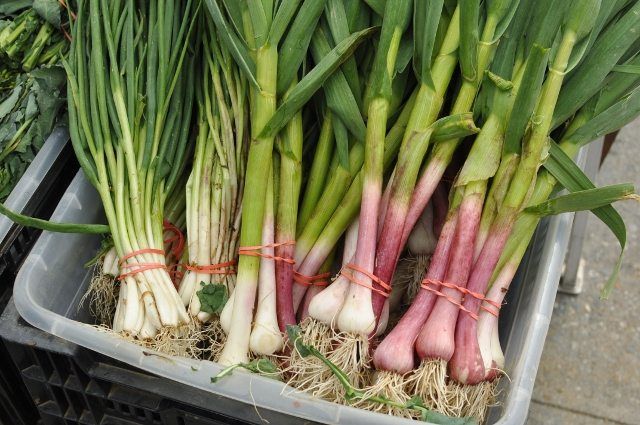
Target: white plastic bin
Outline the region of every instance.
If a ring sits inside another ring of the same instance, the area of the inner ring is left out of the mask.
[[[22,317],[36,327],[77,344],[161,376],[229,398],[292,415],[292,422],[302,422],[293,418],[333,424],[401,425],[415,422],[318,400],[276,381],[241,371],[236,372],[215,384],[209,379],[220,371],[220,367],[212,362],[192,360],[150,353],[139,346],[98,330],[84,323],[91,321],[87,309],[77,306],[90,281],[90,271],[81,266],[94,255],[100,243],[99,237],[86,235],[72,235],[43,232],[17,277],[14,292],[15,304]],[[503,424],[521,424],[525,422],[538,366],[552,311],[570,231],[572,215],[566,214],[545,221],[538,232],[534,243],[518,277],[518,282],[514,282],[502,314],[501,330],[506,359],[505,369],[510,379],[501,379],[500,405],[490,409],[488,423]],[[99,196],[80,172],[69,186],[51,220],[87,223],[104,222]]]

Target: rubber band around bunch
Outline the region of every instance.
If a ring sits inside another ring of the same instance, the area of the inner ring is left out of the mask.
[[[265,248],[276,248],[280,246],[291,245],[295,245],[295,241],[288,241],[284,242],[274,243],[263,245],[253,246],[239,247],[238,255],[252,256],[256,257],[260,257],[286,263],[291,265],[295,264],[295,260],[291,258],[287,258],[263,253],[260,251]]]
[[[185,243],[185,238],[180,228],[179,228],[169,221],[165,219],[163,221],[163,230],[174,234],[168,238],[163,241],[165,245],[171,245],[171,252],[176,259],[180,259],[184,251]]]
[[[347,263],[349,264],[344,265],[340,272],[340,274],[346,278],[351,282],[358,285],[365,287],[381,295],[386,298],[390,297],[391,290],[391,286],[373,274],[364,269],[357,265],[352,263]],[[350,269],[357,272],[364,274],[374,282],[382,288],[377,288],[370,284],[366,282],[356,279],[352,273],[346,273],[344,269]]]
[[[197,273],[215,275],[231,275],[236,273],[235,267],[236,263],[235,259],[226,262],[215,264],[207,265],[183,264],[179,264],[187,270]]]
[[[120,274],[116,279],[121,281],[126,278],[149,270],[160,269],[168,270],[167,266],[162,263],[149,263],[145,262],[141,263],[127,264],[126,261],[132,258],[146,254],[155,254],[164,256],[165,254],[164,250],[160,249],[147,248],[131,252],[123,256],[119,261],[119,265],[120,269],[133,269]]]
[[[484,305],[480,305],[481,309],[497,317],[501,308],[501,304],[488,298],[483,294],[478,293],[471,291],[464,287],[459,286],[449,282],[445,282],[434,279],[425,278],[421,284],[422,288],[431,292],[438,296],[445,298],[446,300],[455,305],[462,311],[470,315],[471,318],[477,321],[479,316],[462,305],[462,303],[450,297],[439,290],[429,285],[439,285],[451,289],[457,290],[465,296],[469,296],[477,299],[482,302],[486,302],[492,306],[495,310]]]
[[[329,283],[328,279],[330,278],[331,274],[330,272],[322,273],[317,275],[309,276],[300,273],[294,270],[294,278],[293,278],[295,282],[301,285],[308,286],[316,286],[323,287],[328,285]]]

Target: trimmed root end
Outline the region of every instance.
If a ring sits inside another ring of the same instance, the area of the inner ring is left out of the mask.
[[[377,371],[374,375],[374,382],[363,389],[364,391],[365,400],[358,400],[352,404],[353,406],[376,412],[412,419],[418,418],[412,410],[394,407],[379,403],[366,402],[366,398],[374,396],[383,396],[392,401],[403,404],[409,401],[412,397],[407,390],[407,375],[401,375],[394,372],[384,371]]]
[[[216,318],[202,325],[202,335],[204,342],[203,359],[207,360],[216,361],[221,354],[225,344],[227,336],[223,329],[219,320]]]
[[[182,325],[177,327],[164,327],[158,331],[156,337],[148,342],[148,347],[164,354],[179,356],[197,359],[202,358],[204,349],[202,343],[205,338],[206,331],[203,331],[203,325],[196,320],[192,320],[189,324]]]
[[[100,325],[111,326],[118,300],[119,291],[119,287],[114,277],[103,272],[103,261],[101,260],[94,265],[91,281],[78,306],[83,306],[87,301],[91,316],[96,319],[96,324]]]
[[[327,354],[328,359],[345,373],[354,387],[361,388],[365,386],[370,380],[372,368],[371,365],[372,361],[368,339],[366,335],[356,334],[346,332],[334,333],[330,350]]]
[[[464,401],[457,416],[462,417],[474,417],[478,423],[483,423],[489,406],[495,405],[497,397],[497,379],[492,382],[483,382],[477,385],[465,385],[455,384],[461,391],[463,393]]]
[[[317,358],[312,356],[302,357],[296,349],[292,348],[286,357],[280,359],[281,366],[289,385],[299,390],[307,392],[317,397],[332,399],[332,393],[337,389],[334,385],[340,385],[335,380],[330,370]],[[300,335],[303,344],[309,344],[325,355],[331,350],[333,332],[329,326],[312,318],[307,318],[300,325],[301,331]]]
[[[414,394],[418,395],[429,409],[438,411],[445,414],[449,414],[448,401],[447,362],[441,359],[424,360],[418,368],[411,373],[407,380],[407,390],[410,394]]]

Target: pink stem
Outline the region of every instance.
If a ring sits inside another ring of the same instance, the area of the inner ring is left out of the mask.
[[[296,320],[293,299],[292,286],[293,288],[293,265],[287,262],[281,261],[276,261],[276,296],[278,324],[281,331],[286,332],[287,325],[296,325]],[[284,245],[276,247],[275,255],[282,258],[293,258],[295,247],[294,245]]]
[[[429,315],[437,297],[434,293],[423,288],[419,292],[414,299],[410,307],[392,331],[387,335],[374,352],[373,360],[377,369],[392,371],[402,374],[412,370],[414,366],[414,343],[422,326]],[[426,276],[428,279],[441,280],[447,269],[449,255],[455,233],[457,218],[457,212],[453,212],[446,221],[441,233]],[[433,285],[434,289],[439,290],[439,286]]]
[[[448,207],[449,207],[448,202],[447,191],[444,184],[442,180],[435,190],[432,197],[433,209],[433,231],[436,236],[440,235],[446,219],[447,215]]]
[[[477,321],[469,314],[463,314],[459,319],[456,326],[455,341],[456,349],[450,365],[451,376],[459,382],[466,384],[474,385],[484,380],[485,374],[485,369],[477,337]],[[498,217],[492,226],[492,230],[486,241],[470,275],[467,289],[476,293],[485,294],[488,284],[512,229],[513,221],[509,219],[502,219]],[[474,297],[465,297],[463,305],[466,309],[477,315],[482,301]]]
[[[460,303],[463,294],[457,289],[442,287],[441,291],[446,297],[439,297],[428,319],[420,331],[416,344],[416,350],[421,358],[437,358],[448,361],[454,353],[454,337],[455,327],[459,311],[459,307],[454,303]],[[473,247],[480,219],[484,197],[477,193],[464,196],[461,203],[453,246],[451,252],[449,264],[444,281],[465,288],[469,276],[473,254]]]
[[[390,284],[402,249],[405,245],[414,226],[428,203],[444,172],[445,167],[440,167],[443,173],[438,173],[436,167],[431,171],[429,165],[418,183],[421,187],[416,186],[410,200],[406,201],[402,198],[402,194],[399,194],[398,198],[392,197],[389,203],[376,253],[374,275],[386,283]],[[377,318],[383,307],[385,298],[378,293],[372,293],[372,301],[374,313]],[[417,217],[413,217],[411,212],[417,212]],[[415,202],[419,204],[419,208],[414,207]],[[432,161],[433,164],[439,161]]]

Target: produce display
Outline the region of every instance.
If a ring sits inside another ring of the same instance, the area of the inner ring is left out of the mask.
[[[0,4],[0,202],[5,200],[57,123],[64,121],[63,114],[66,109],[65,90],[66,77],[63,69],[59,64],[60,57],[67,51],[69,42],[64,35],[60,9],[56,0],[50,0],[31,7],[31,1],[17,1]]]
[[[496,400],[496,384],[504,375],[504,358],[498,331],[501,306],[540,221],[544,216],[590,209],[618,239],[622,252],[602,295],[606,299],[615,284],[626,240],[625,225],[612,203],[638,198],[631,183],[596,188],[573,161],[582,146],[629,123],[640,115],[640,0],[155,0],[69,1],[70,52],[62,61],[67,77],[68,122],[73,146],[85,175],[101,196],[107,225],[42,222],[1,209],[15,221],[54,231],[105,234],[86,297],[99,328],[166,354],[216,361],[225,367],[211,385],[225,386],[225,376],[239,368],[281,380],[316,397],[390,415],[445,424],[480,423]],[[30,12],[23,12],[14,22],[27,22]]]

